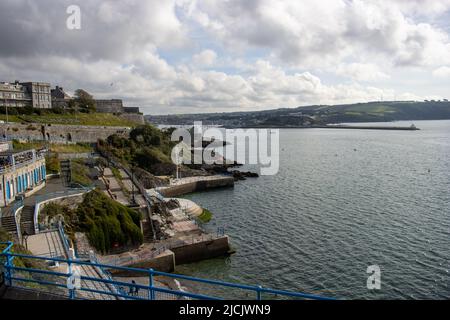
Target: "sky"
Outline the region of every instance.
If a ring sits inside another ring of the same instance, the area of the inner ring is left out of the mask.
[[[41,81],[62,86],[69,94],[81,87],[99,98],[122,98],[127,106],[138,106],[146,114],[166,114],[262,110],[320,104],[334,104],[389,100],[417,100],[450,98],[450,0],[196,0],[0,0],[0,81]],[[74,17],[66,11],[71,4],[80,7],[80,29],[67,28],[67,20]]]

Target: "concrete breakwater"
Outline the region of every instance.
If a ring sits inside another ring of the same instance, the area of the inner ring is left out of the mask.
[[[234,178],[230,176],[215,175],[217,176],[188,177],[176,180],[172,180],[170,185],[166,187],[161,187],[156,189],[162,196],[167,197],[175,197],[195,192],[208,190],[209,189],[229,187],[234,187]]]
[[[348,129],[369,130],[390,130],[411,131],[416,131],[421,130],[413,125],[404,127],[396,126],[372,126],[342,125],[328,125],[326,126],[316,126],[316,128],[337,129]]]
[[[123,266],[148,269],[151,268],[163,272],[171,272],[175,271],[175,266],[224,256],[228,254],[230,249],[228,236],[206,235],[202,237],[193,238],[192,241],[171,240],[167,241],[161,241],[158,245],[160,249],[153,247],[146,246],[133,252],[128,252],[118,255],[104,256],[100,258],[101,262],[108,265]],[[114,270],[112,274],[117,275],[131,276],[130,272],[120,272],[120,270]]]

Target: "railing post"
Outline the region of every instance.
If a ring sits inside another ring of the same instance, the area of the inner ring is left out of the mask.
[[[6,259],[5,265],[6,273],[5,272],[7,286],[11,287],[12,285],[12,263],[11,256],[8,247],[8,249],[5,253]]]
[[[149,300],[155,300],[155,293],[153,289],[154,282],[153,281],[153,274],[154,270],[153,269],[149,269],[149,289],[148,293],[149,297],[148,296]]]
[[[261,293],[262,295],[261,288],[262,290],[262,286],[258,286],[257,291],[256,289],[257,293],[257,300],[260,301],[262,300]]]
[[[73,278],[72,266],[71,261],[69,256],[68,261],[68,273],[67,286],[69,289],[69,298],[70,300],[74,300],[75,298],[75,288],[73,285]]]

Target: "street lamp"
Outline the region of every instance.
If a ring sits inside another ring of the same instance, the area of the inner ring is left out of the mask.
[[[136,202],[135,196],[134,181],[134,173],[131,169],[131,177],[132,193],[132,199],[133,205],[134,205],[138,204]]]
[[[22,234],[23,243],[21,244],[25,243],[25,247],[28,251],[28,246],[27,241],[29,236],[30,236],[27,231],[24,231]]]

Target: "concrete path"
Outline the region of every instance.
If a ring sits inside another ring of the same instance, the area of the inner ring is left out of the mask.
[[[111,287],[105,283],[94,281],[82,280],[81,283],[82,288],[86,288],[88,289],[106,292],[113,292]],[[79,291],[76,293],[86,299],[93,300],[117,300],[116,296],[110,295],[84,291]],[[93,278],[102,278],[100,274],[97,271],[95,267],[83,265],[78,267],[82,276]]]
[[[32,252],[33,255],[45,257],[60,257],[67,258],[66,252],[65,252],[63,244],[58,231],[50,231],[46,232],[43,232],[35,235],[29,236],[27,240],[27,244],[28,250]]]

